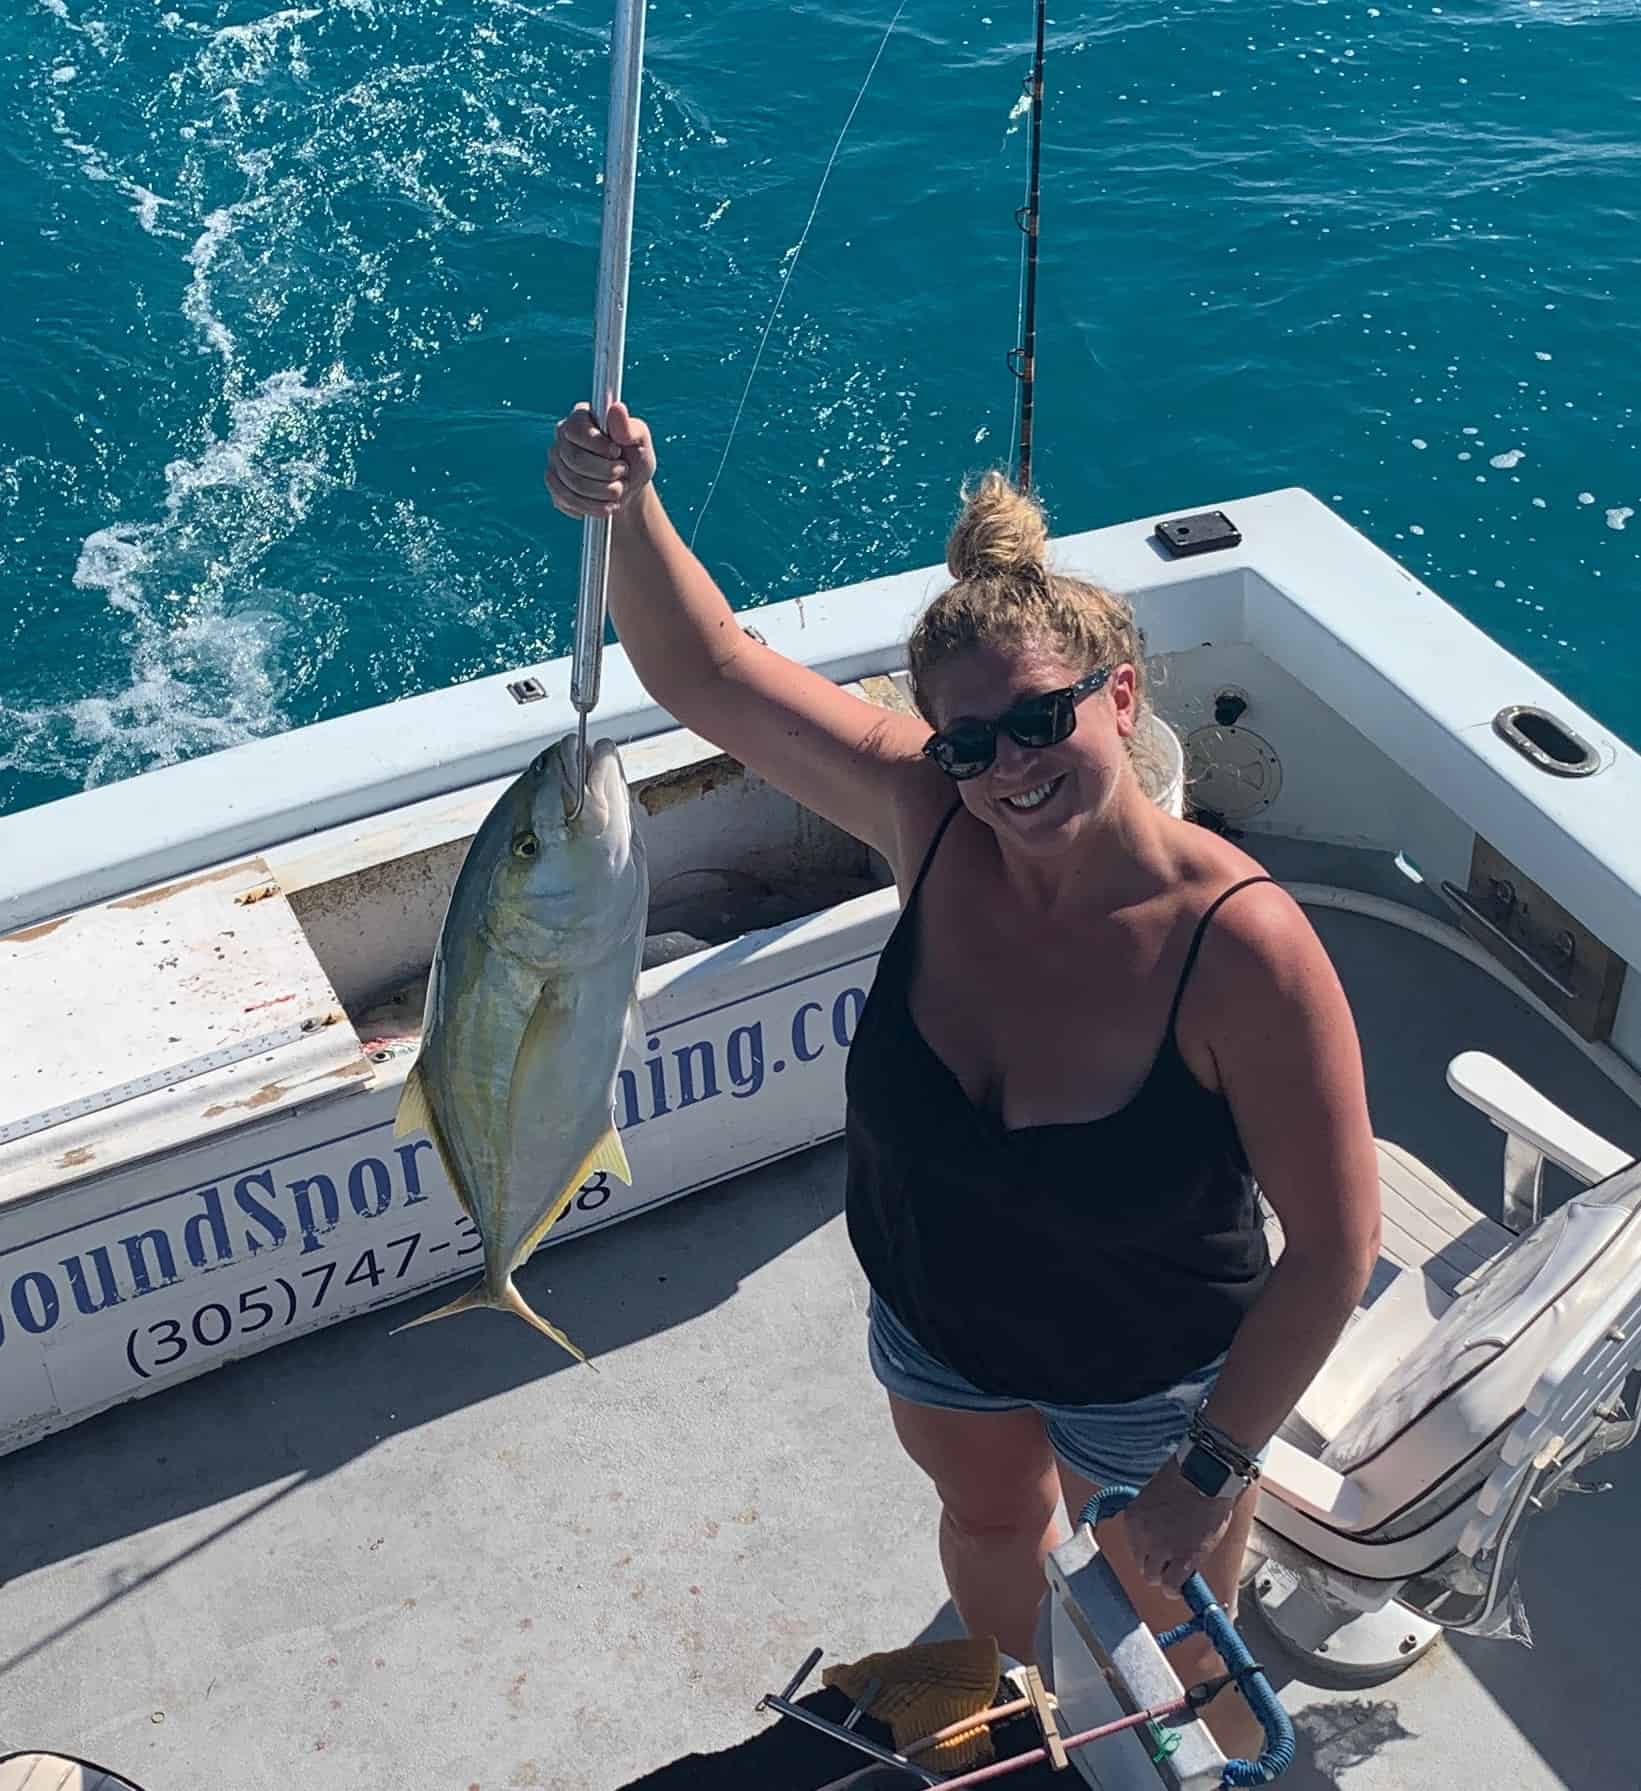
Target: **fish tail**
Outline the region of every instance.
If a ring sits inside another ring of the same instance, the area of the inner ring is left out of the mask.
[[[550,1322],[535,1313],[509,1277],[500,1297],[488,1302],[511,1312],[554,1341],[577,1359],[596,1371],[596,1366],[569,1337]],[[462,1302],[458,1302],[447,1310],[455,1310]],[[442,1314],[436,1313],[429,1316],[436,1317]]]
[[[478,1283],[456,1299],[428,1313],[422,1315],[394,1328],[390,1335],[397,1335],[404,1331],[465,1311],[502,1304],[489,1291],[486,1282],[482,1278]]]
[[[394,1328],[392,1335],[466,1311],[487,1308],[512,1312],[558,1344],[577,1359],[596,1371],[596,1367],[580,1348],[558,1328],[534,1312],[509,1278],[499,1293],[492,1291],[487,1280],[483,1279],[453,1301]]]

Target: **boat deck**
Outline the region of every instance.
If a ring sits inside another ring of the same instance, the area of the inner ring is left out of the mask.
[[[591,1351],[602,1372],[580,1369],[518,1325],[485,1314],[391,1339],[406,1309],[373,1312],[111,1412],[8,1458],[0,1467],[0,1753],[37,1747],[85,1755],[155,1791],[327,1791],[368,1786],[609,1791],[681,1754],[731,1745],[764,1725],[752,1704],[784,1682],[813,1643],[835,1660],[953,1630],[934,1549],[933,1495],[897,1448],[864,1355],[865,1289],[842,1227],[842,1151],[832,1144],[538,1257],[525,1276],[530,1299]],[[1376,1691],[1355,1695],[1276,1679],[1300,1731],[1292,1791],[1606,1788],[1637,1783],[1636,1741],[1627,1724],[1633,1627],[1621,1592],[1641,1515],[1641,1460],[1635,1451],[1602,1464],[1618,1489],[1605,1499],[1569,1499],[1528,1533],[1520,1579],[1536,1647],[1458,1638]],[[1366,1044],[1376,1128],[1498,1214],[1501,1137],[1444,1086],[1445,1063],[1467,1047],[1493,1050],[1582,1120],[1632,1151],[1641,1149],[1633,1111],[1570,1044],[1483,973],[1405,931],[1358,915],[1317,911],[1316,922],[1346,980]],[[1315,853],[1272,851],[1282,874],[1316,878]]]

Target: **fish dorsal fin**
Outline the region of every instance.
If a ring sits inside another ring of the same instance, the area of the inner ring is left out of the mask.
[[[514,1263],[515,1269],[527,1259],[590,1176],[601,1171],[615,1175],[627,1185],[632,1186],[632,1176],[621,1140],[612,1123],[596,1142],[536,1227],[522,1242]]]
[[[394,1137],[399,1138],[417,1130],[425,1131],[433,1145],[438,1159],[463,1211],[473,1217],[473,1208],[431,1104],[422,1070],[422,1061],[419,1056],[407,1076],[395,1116]]]

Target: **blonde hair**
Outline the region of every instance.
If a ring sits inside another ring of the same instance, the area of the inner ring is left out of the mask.
[[[978,647],[1017,649],[1033,641],[1054,647],[1070,663],[1090,671],[1101,665],[1133,665],[1136,683],[1136,723],[1144,721],[1150,709],[1141,635],[1128,601],[1099,585],[1048,569],[1048,524],[1036,496],[1018,490],[1001,471],[987,470],[977,487],[963,489],[963,508],[947,540],[946,561],[954,582],[935,598],[919,620],[908,642],[908,667],[914,697],[925,719],[935,726],[929,684],[934,670],[952,655]],[[1166,773],[1148,730],[1137,727],[1128,742],[1130,758],[1148,794],[1155,796]]]

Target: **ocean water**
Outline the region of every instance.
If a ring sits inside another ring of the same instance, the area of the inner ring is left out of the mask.
[[[550,426],[589,383],[610,8],[588,0],[11,0],[0,20],[0,251],[0,811],[266,733],[569,649],[580,529],[550,509],[539,481]],[[1115,0],[1051,9],[1044,139],[1036,472],[1056,529],[1070,530],[1297,482],[1316,490],[1506,646],[1641,745],[1641,268],[1641,0],[1239,0]],[[1018,278],[1032,0],[907,0],[795,261],[820,175],[894,11],[894,0],[655,0],[650,9],[626,391],[658,433],[663,494],[738,607],[939,559],[962,476],[1010,455]],[[787,285],[719,482],[701,513],[784,279]]]

